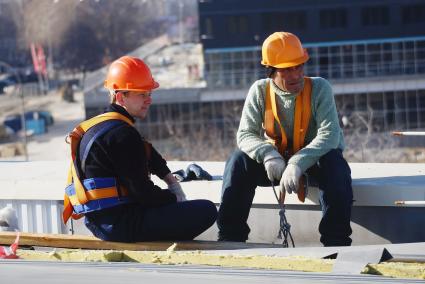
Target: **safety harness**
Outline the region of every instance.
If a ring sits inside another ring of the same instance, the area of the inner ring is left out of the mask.
[[[280,154],[287,160],[294,154],[304,147],[305,138],[308,128],[311,115],[311,88],[312,90],[311,79],[308,77],[304,77],[304,87],[302,92],[296,97],[295,102],[294,129],[293,127],[293,145],[292,149],[287,149],[287,136],[278,115],[279,111],[277,107],[276,99],[276,95],[270,85],[268,81],[266,88],[265,109],[264,128],[270,142],[275,146],[276,146]],[[305,189],[307,188],[302,176],[299,183],[298,198],[301,202],[304,202],[306,194]],[[280,127],[280,132],[276,134],[275,127],[275,120]],[[283,201],[286,196],[282,196]]]
[[[304,146],[305,138],[308,128],[311,115],[311,88],[312,90],[311,79],[308,77],[304,77],[304,87],[301,93],[296,97],[295,102],[294,128],[293,131],[293,145],[292,149],[287,149],[287,139],[285,131],[278,115],[279,111],[277,108],[276,99],[276,95],[268,82],[266,86],[265,111],[264,126],[266,134],[272,144],[277,147],[280,154],[287,160]],[[279,199],[273,183],[271,182],[274,194],[280,207],[279,215],[280,219],[280,227],[278,237],[283,240],[282,247],[289,247],[288,237],[291,242],[293,247],[295,247],[295,243],[290,231],[291,226],[286,219],[284,202],[285,196],[285,191],[283,190]],[[308,176],[306,175],[300,178],[299,185],[297,192],[298,198],[301,202],[305,201],[306,192],[308,187]],[[275,119],[280,129],[280,135],[275,132]]]
[[[67,181],[68,186],[65,189],[63,219],[65,224],[71,216],[74,219],[79,219],[86,213],[112,207],[130,202],[127,189],[119,185],[117,179],[114,177],[91,178],[81,181],[80,176],[80,169],[84,169],[85,161],[92,145],[96,138],[114,127],[120,125],[124,122],[134,127],[134,123],[128,118],[117,112],[107,112],[80,123],[67,137],[66,141],[71,145],[71,155],[72,159]],[[78,158],[78,151],[82,137],[89,129],[103,122],[102,126],[94,130],[91,138],[85,147],[81,162],[81,168],[79,167]],[[150,150],[150,143],[146,143],[145,148],[149,162]]]

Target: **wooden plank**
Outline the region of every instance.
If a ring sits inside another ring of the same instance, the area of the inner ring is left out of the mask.
[[[251,243],[225,242],[203,241],[180,241],[176,242],[170,241],[141,242],[133,243],[127,243],[103,241],[92,236],[80,235],[50,234],[22,233],[21,231],[20,235],[19,246],[35,246],[61,248],[90,249],[113,250],[153,251],[164,251],[175,243],[177,244],[174,250],[227,250],[253,248],[268,248],[273,247],[278,248],[283,247],[279,245]],[[0,232],[0,245],[9,245],[14,242],[17,234],[16,232]]]

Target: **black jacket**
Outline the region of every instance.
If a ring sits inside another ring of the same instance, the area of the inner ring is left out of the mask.
[[[166,162],[158,152],[152,147],[150,161],[147,162],[147,156],[144,145],[144,140],[135,128],[124,122],[113,128],[102,135],[95,140],[88,154],[83,171],[83,178],[102,177],[116,177],[120,185],[128,188],[130,197],[138,203],[146,207],[156,207],[176,202],[176,196],[168,190],[162,190],[151,181],[149,176],[148,165],[151,173],[156,175],[161,178],[170,173],[170,169],[167,167]],[[117,112],[125,116],[134,121],[134,119],[125,109],[120,106],[112,103],[104,112]],[[90,138],[89,132],[103,125],[99,124],[90,129],[83,137],[80,145],[88,144],[86,140]],[[80,146],[80,159],[83,150]]]

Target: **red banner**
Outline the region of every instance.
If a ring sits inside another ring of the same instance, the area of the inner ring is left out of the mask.
[[[43,49],[41,45],[32,43],[30,46],[32,59],[34,67],[35,72],[44,76],[47,76],[46,59]]]

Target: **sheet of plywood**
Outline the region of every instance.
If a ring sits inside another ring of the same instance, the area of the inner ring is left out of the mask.
[[[228,250],[250,248],[258,248],[262,247],[266,248],[275,247],[282,247],[278,245],[247,243],[225,242],[203,241],[180,241],[176,242],[170,241],[141,242],[133,243],[127,243],[103,241],[92,236],[80,235],[50,234],[24,233],[19,233],[20,235],[19,246],[35,246],[44,247],[67,248],[94,249],[117,250],[151,251],[158,251],[165,250],[174,245],[174,250],[219,250],[224,249]],[[0,232],[0,245],[10,245],[15,241],[17,233],[15,232]]]

